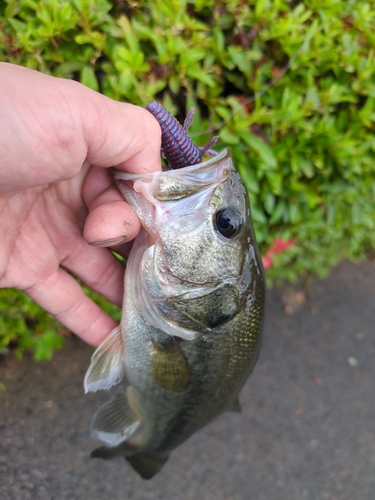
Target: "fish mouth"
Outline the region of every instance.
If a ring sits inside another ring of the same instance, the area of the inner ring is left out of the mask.
[[[214,171],[218,163],[231,158],[231,148],[224,148],[215,156],[206,161],[196,164],[188,166],[175,170],[168,170],[139,174],[125,172],[112,167],[111,171],[115,179],[118,180],[135,181],[141,178],[151,180],[154,175],[166,174],[171,175],[176,178],[186,177],[195,184],[206,185],[215,181],[216,175]],[[228,174],[228,172],[224,172],[224,176]]]
[[[113,168],[111,169],[115,183],[125,199],[136,212],[144,228],[152,234],[156,234],[155,227],[170,224],[172,220],[183,218],[185,211],[196,212],[205,211],[210,203],[211,195],[217,186],[224,183],[228,179],[233,168],[230,148],[225,148],[218,155],[204,162],[175,170],[159,171],[151,173],[135,174],[124,172]]]

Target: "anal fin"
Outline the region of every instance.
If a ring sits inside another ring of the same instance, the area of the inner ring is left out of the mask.
[[[93,354],[89,368],[86,373],[84,383],[85,392],[94,392],[98,390],[106,390],[121,381],[124,376],[124,349],[121,331],[121,326],[119,325],[108,335]]]
[[[133,388],[130,386],[125,394],[125,392],[118,394],[109,401],[100,407],[93,417],[91,428],[91,433],[93,437],[100,440],[113,448],[122,444],[124,450],[132,446],[129,441],[133,437],[140,432],[142,425],[142,419],[136,408],[130,405],[128,396],[132,394]],[[119,453],[114,451],[115,455],[124,453]]]
[[[165,463],[168,460],[169,456],[165,457],[158,457],[150,454],[144,453],[139,453],[132,456],[125,457],[126,459],[139,475],[144,479],[150,479],[157,473],[158,473]]]

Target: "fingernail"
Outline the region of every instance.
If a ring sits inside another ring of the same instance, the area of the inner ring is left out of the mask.
[[[89,245],[94,246],[111,246],[120,244],[126,241],[127,237],[128,236],[122,236],[118,238],[117,238],[99,241],[97,241],[89,243]]]

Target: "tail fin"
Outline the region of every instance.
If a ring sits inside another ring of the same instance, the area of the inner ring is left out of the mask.
[[[125,457],[126,459],[139,475],[144,479],[151,479],[163,466],[167,460],[168,460],[169,456],[165,457],[160,457],[154,456],[150,454],[144,453],[139,453],[132,456]]]
[[[131,456],[126,456],[130,451],[121,445],[112,448],[111,447],[103,446],[96,449],[90,454],[92,458],[110,459],[119,456],[125,456],[126,459],[137,473],[144,479],[151,479],[156,474],[157,474],[169,457],[157,457],[157,456],[145,453],[137,453]]]

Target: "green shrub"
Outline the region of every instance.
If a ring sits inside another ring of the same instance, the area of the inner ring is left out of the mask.
[[[65,338],[70,335],[69,331],[50,315],[43,310],[21,291],[12,289],[0,289],[0,355],[7,354],[11,348],[15,356],[20,358],[25,350],[31,351],[35,360],[41,360],[50,359],[54,351],[59,349],[63,346]],[[120,313],[119,308],[112,304],[102,297],[86,289],[87,294],[118,321],[120,320]]]
[[[267,272],[270,283],[282,279],[294,280],[296,276],[310,272],[322,274],[340,259],[361,257],[374,246],[375,148],[374,128],[375,122],[375,0],[304,0],[226,0],[147,0],[111,3],[105,0],[6,0],[6,6],[0,14],[0,58],[58,76],[78,79],[84,84],[113,98],[142,105],[155,98],[182,120],[191,105],[196,107],[196,116],[191,131],[199,144],[207,142],[208,135],[201,133],[215,126],[219,127],[219,147],[230,145],[233,150],[234,160],[248,187],[257,237],[263,254],[278,240],[294,241],[294,245],[283,253],[272,255],[272,266]],[[283,75],[253,102],[244,105],[244,99],[260,94],[267,82]],[[292,57],[291,68],[284,75],[282,69]]]
[[[63,344],[63,334],[67,333],[61,325],[32,301],[28,296],[18,290],[0,289],[0,354],[6,354],[9,348],[14,348],[14,353],[18,358],[25,349],[33,351],[35,360],[49,359],[53,351],[60,348]]]

